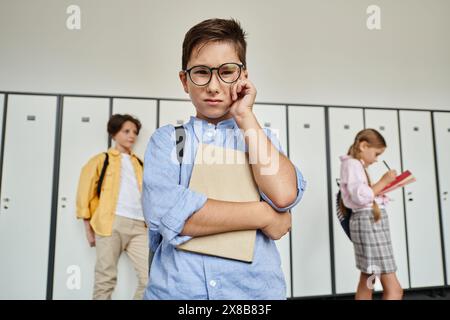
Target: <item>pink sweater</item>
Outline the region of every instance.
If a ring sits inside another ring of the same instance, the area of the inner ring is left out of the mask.
[[[340,188],[344,205],[351,209],[372,208],[374,199],[382,209],[389,201],[388,197],[384,195],[375,197],[372,188],[369,186],[366,175],[364,171],[363,161],[351,157],[351,156],[346,155],[340,157],[341,162],[340,179]]]

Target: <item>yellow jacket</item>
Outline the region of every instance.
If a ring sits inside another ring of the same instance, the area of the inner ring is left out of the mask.
[[[97,186],[105,158],[105,154],[101,153],[93,157],[83,167],[81,171],[78,187],[76,205],[77,209],[76,214],[77,218],[82,219],[90,219],[90,223],[95,233],[101,236],[110,236],[112,232],[112,227],[115,216],[115,212],[120,189],[121,173],[121,158],[120,153],[116,148],[111,148],[107,151],[109,156],[109,164],[106,170],[101,189],[100,200],[97,195]],[[131,160],[135,171],[140,192],[142,192],[142,183],[143,169],[136,155],[132,153]]]

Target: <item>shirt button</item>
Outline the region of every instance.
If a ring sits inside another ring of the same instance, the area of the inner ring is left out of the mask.
[[[210,286],[215,287],[217,283],[215,282],[217,281],[212,280],[209,282]]]

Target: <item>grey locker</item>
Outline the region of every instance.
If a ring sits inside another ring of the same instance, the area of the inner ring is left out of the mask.
[[[358,284],[360,272],[356,268],[353,245],[342,229],[336,215],[335,200],[338,189],[336,181],[340,176],[340,163],[339,156],[347,154],[348,149],[353,143],[355,137],[358,132],[363,129],[363,110],[356,108],[329,108],[330,159],[331,163],[331,178],[333,206],[332,214],[333,224],[333,234],[336,290],[337,294],[355,292]]]
[[[290,158],[301,170],[307,183],[307,189],[301,201],[292,211],[292,229],[291,233],[292,257],[293,296],[298,297],[324,295],[332,294],[331,281],[331,261],[329,230],[328,184],[326,154],[325,112],[323,107],[299,107],[289,106],[289,142]]]
[[[132,99],[113,99],[113,114],[117,113],[124,114],[126,113],[136,117],[139,119],[142,125],[138,138],[134,147],[134,151],[143,161],[146,148],[149,140],[156,128],[157,121],[156,117],[157,113],[156,108],[156,100]]]
[[[279,105],[254,105],[254,113],[261,127],[269,128],[277,137],[280,142],[281,146],[287,156],[287,138],[286,115],[286,107]],[[287,296],[291,297],[291,274],[290,251],[290,234],[287,234],[279,240],[275,241],[281,257],[282,267],[286,282]]]
[[[371,177],[372,183],[376,183],[388,169],[381,160],[386,161],[390,168],[396,170],[399,175],[401,171],[400,143],[399,139],[398,116],[396,110],[383,110],[365,109],[365,124],[366,128],[373,128],[380,132],[386,140],[387,146],[386,150],[379,158],[378,163],[372,164],[368,170]],[[390,199],[390,201],[386,208],[388,214],[395,260],[398,268],[397,275],[399,281],[403,288],[409,288],[408,264],[406,238],[405,220],[405,216],[403,198],[403,193],[401,188],[387,194]],[[376,289],[380,289],[380,284],[378,280]]]
[[[57,229],[56,236],[53,299],[92,299],[95,259],[95,248],[90,248],[86,240],[84,226],[82,220],[76,219],[76,193],[82,166],[92,157],[96,154],[108,149],[108,136],[106,127],[109,117],[109,100],[101,98],[90,98],[64,97],[63,108],[59,185],[58,200]]]
[[[433,114],[434,120],[434,128],[436,147],[436,151],[439,177],[440,191],[439,197],[441,205],[442,227],[443,231],[445,259],[446,259],[446,264],[447,286],[450,278],[450,112],[436,112]]]
[[[414,111],[400,111],[401,144],[403,168],[411,171],[416,178],[417,182],[407,185],[404,189],[405,193],[407,232],[411,286],[413,288],[444,285],[443,268],[443,260],[441,248],[441,243],[437,197],[435,162],[432,137],[431,116],[430,112]]]
[[[55,250],[54,293],[54,299],[91,299],[93,290],[95,259],[95,248],[89,247],[85,235],[84,226],[81,220],[76,219],[76,194],[80,172],[83,165],[94,155],[107,150],[108,146],[108,137],[106,126],[109,119],[109,99],[99,98],[65,97],[63,105],[63,116],[61,146],[57,228]],[[112,299],[132,299],[137,282],[134,269],[128,257],[123,253],[119,261],[117,284]]]
[[[160,101],[159,118],[159,127],[169,124],[176,126],[178,126],[190,120],[190,116],[195,116],[196,112],[195,108],[191,102],[177,101]]]
[[[57,99],[53,96],[11,95],[8,98],[8,107],[5,132],[5,149],[3,165],[0,217],[0,253],[2,260],[0,267],[0,299],[46,299],[49,251],[52,198]]]

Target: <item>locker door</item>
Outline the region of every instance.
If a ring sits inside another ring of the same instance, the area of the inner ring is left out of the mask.
[[[150,138],[156,128],[156,100],[126,99],[114,99],[113,104],[113,114],[117,113],[124,114],[126,113],[136,117],[139,119],[142,125],[136,144],[134,148],[134,151],[143,161],[146,148]]]
[[[359,131],[363,129],[363,110],[351,108],[329,108],[330,159],[331,163],[331,177],[333,208],[332,212],[335,267],[336,294],[355,292],[359,278],[360,271],[356,268],[353,245],[344,232],[337,218],[336,214],[335,199],[338,192],[338,187],[336,181],[340,176],[340,161],[339,156],[346,154],[356,135]]]
[[[307,182],[307,190],[298,206],[293,209],[292,216],[292,230],[291,234],[292,244],[292,263],[293,293],[294,297],[325,295],[331,294],[331,275],[329,229],[328,196],[328,186],[326,156],[324,108],[314,107],[295,107],[289,106],[289,143],[290,157],[294,164],[300,168]]]
[[[401,143],[403,166],[404,170],[410,170],[417,180],[416,182],[405,186],[404,190],[406,207],[407,234],[409,254],[410,276],[412,288],[444,285],[443,270],[438,207],[437,202],[436,177],[430,112],[412,111],[400,111]]]
[[[439,195],[441,206],[442,223],[443,229],[444,243],[446,264],[447,286],[450,278],[450,164],[450,112],[437,112],[433,114],[435,128],[434,126],[437,159],[439,176],[440,190],[441,194]]]
[[[365,110],[366,128],[373,128],[380,132],[385,138],[387,145],[385,152],[379,158],[379,162],[374,164],[369,167],[369,173],[371,177],[372,183],[377,182],[388,169],[387,169],[382,160],[386,161],[391,169],[396,169],[399,175],[401,171],[401,165],[398,122],[397,111],[385,110]],[[397,276],[403,288],[409,288],[408,267],[408,263],[406,243],[405,216],[402,190],[399,189],[387,194],[391,200],[386,208],[389,218],[394,254],[398,269]],[[376,289],[381,289],[380,284],[378,280]]]
[[[177,101],[160,101],[159,120],[159,127],[169,124],[176,126],[178,126],[190,120],[190,116],[195,116],[196,112],[195,108],[191,102]]]
[[[82,220],[76,219],[76,193],[82,166],[94,155],[107,150],[108,146],[108,136],[106,127],[109,117],[109,99],[79,98],[65,97],[63,101],[63,112],[61,146],[60,167],[57,220],[57,228],[55,250],[54,288],[53,299],[92,299],[95,259],[95,248],[89,247],[85,235],[85,230]]]
[[[273,130],[280,142],[282,148],[287,155],[287,139],[286,116],[286,107],[283,105],[255,105],[253,110],[261,126]],[[275,241],[280,254],[282,265],[282,269],[285,276],[287,295],[289,298],[291,295],[291,275],[290,252],[290,234],[288,234],[279,240]]]
[[[44,96],[10,95],[8,99],[8,113],[6,121],[5,141],[0,214],[0,253],[1,257],[0,274],[0,299],[46,299],[51,210],[53,179],[54,154],[57,102],[56,97]]]

